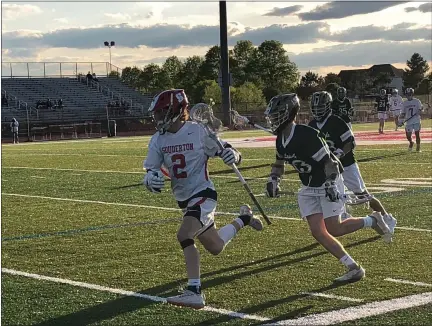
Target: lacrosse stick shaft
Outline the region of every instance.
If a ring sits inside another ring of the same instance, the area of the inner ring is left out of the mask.
[[[270,220],[263,210],[261,206],[254,195],[252,191],[235,164],[232,164],[231,166],[233,170],[246,190],[248,194],[268,225],[272,224]],[[209,131],[209,135],[216,141],[221,151],[225,148],[218,137]]]

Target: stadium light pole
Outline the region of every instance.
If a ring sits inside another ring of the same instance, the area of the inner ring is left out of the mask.
[[[220,43],[221,59],[222,91],[222,106],[224,115],[223,116],[223,121],[226,126],[229,126],[231,123],[231,118],[230,111],[231,107],[230,92],[230,86],[229,63],[228,51],[227,30],[227,18],[226,1],[219,1],[220,28]]]
[[[108,47],[109,48],[109,52],[110,62],[109,60],[110,66],[110,72],[112,71],[111,58],[111,47],[114,46],[115,46],[115,42],[114,41],[108,42],[109,41],[104,41],[104,45]]]

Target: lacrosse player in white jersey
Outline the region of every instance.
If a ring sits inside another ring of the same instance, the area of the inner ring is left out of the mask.
[[[221,151],[216,143],[201,124],[188,120],[187,108],[189,103],[184,90],[180,89],[163,91],[153,99],[149,109],[153,116],[158,132],[151,138],[147,157],[144,163],[144,167],[147,171],[143,181],[148,190],[156,194],[160,193],[164,185],[164,178],[160,170],[162,163],[168,169],[171,180],[171,186],[174,196],[183,212],[183,219],[177,234],[177,238],[185,257],[188,280],[188,285],[182,294],[167,298],[167,302],[175,305],[186,306],[198,309],[205,307],[205,298],[201,292],[200,271],[200,256],[195,244],[195,237],[199,240],[206,250],[215,255],[219,254],[241,228],[248,225],[259,232],[263,227],[262,222],[254,217],[249,206],[245,205],[241,206],[239,216],[230,223],[217,230],[214,221],[214,216],[217,204],[217,194],[213,183],[210,179],[207,167],[209,157],[219,156],[228,165],[241,163],[241,154],[227,143],[223,144],[225,148]]]
[[[409,142],[409,146],[408,150],[412,151],[414,143],[412,140],[412,132],[415,131],[416,141],[416,151],[420,153],[420,141],[421,119],[420,114],[423,110],[422,104],[420,100],[414,97],[414,89],[410,88],[406,88],[406,94],[407,100],[403,104],[403,108],[400,117],[399,122],[399,126],[405,125],[406,137]]]
[[[401,113],[403,106],[403,101],[402,97],[398,94],[398,90],[393,88],[391,96],[389,100],[390,108],[390,112],[393,118],[394,118],[395,126],[395,131],[399,130],[398,129],[399,121],[399,117]]]

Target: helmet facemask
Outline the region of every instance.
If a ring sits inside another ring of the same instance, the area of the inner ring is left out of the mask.
[[[159,134],[164,134],[172,125],[172,124],[176,122],[181,115],[181,109],[179,114],[173,114],[172,111],[172,105],[169,106],[158,110],[157,110],[152,113],[152,117],[154,121],[156,124],[156,129],[161,133]]]
[[[342,87],[341,87],[337,89],[337,96],[340,101],[343,101],[346,97],[346,89]]]
[[[286,124],[292,122],[297,114],[300,108],[299,100],[296,94],[292,93],[293,94],[285,94],[272,98],[269,103],[265,112],[266,119],[270,128],[274,134],[277,134],[279,130],[283,128]]]
[[[324,105],[313,105],[311,108],[311,112],[313,117],[316,121],[321,122],[327,118],[331,111],[331,103],[328,103]]]

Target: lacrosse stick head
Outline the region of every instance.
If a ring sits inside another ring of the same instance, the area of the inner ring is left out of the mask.
[[[232,109],[230,112],[231,116],[231,120],[232,120],[234,125],[237,126],[244,127],[248,125],[249,121],[250,120],[246,117],[240,115],[237,111]]]
[[[208,127],[212,131],[216,133],[222,130],[223,126],[222,121],[216,117],[215,117],[212,109],[213,101],[211,100],[209,105],[205,103],[200,103],[196,104],[190,109],[189,113],[191,120],[202,124]]]

